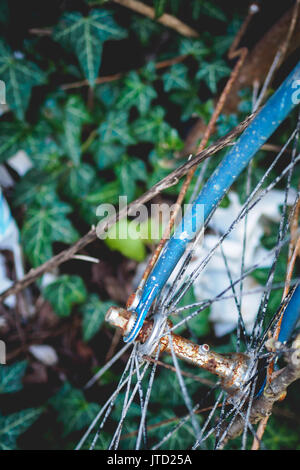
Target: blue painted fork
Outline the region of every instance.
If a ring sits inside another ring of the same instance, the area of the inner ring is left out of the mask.
[[[153,302],[164,286],[183,254],[188,244],[203,226],[205,222],[239,175],[243,171],[259,149],[273,133],[294,107],[298,104],[295,86],[300,78],[300,61],[294,69],[260,111],[233,147],[227,154],[211,176],[198,195],[191,208],[186,214],[165,247],[144,286],[138,304],[134,306],[134,314],[136,318],[133,326],[128,335],[124,337],[124,342],[131,342],[135,340],[141,328]],[[197,217],[199,207],[204,208],[204,220]]]

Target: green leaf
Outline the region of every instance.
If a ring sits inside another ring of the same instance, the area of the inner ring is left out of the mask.
[[[91,294],[84,305],[80,308],[83,315],[82,327],[83,333],[83,339],[88,342],[97,332],[101,326],[104,321],[105,315],[107,311],[114,303],[108,302],[102,302],[96,294]]]
[[[24,137],[26,133],[26,126],[19,121],[15,122],[0,122],[0,162],[2,162],[14,155],[20,148],[20,143]]]
[[[185,38],[181,40],[179,50],[180,54],[185,55],[189,55],[193,56],[196,60],[202,59],[203,57],[209,53],[209,49],[207,48],[201,40],[194,40],[189,38]]]
[[[22,381],[25,371],[27,367],[27,361],[23,361],[15,363],[9,366],[5,365],[0,366],[0,393],[12,393],[21,390],[23,386]]]
[[[162,77],[164,85],[164,90],[167,92],[174,89],[187,89],[191,86],[187,77],[187,73],[188,71],[187,67],[183,64],[175,64],[170,68],[168,72],[165,73]]]
[[[147,172],[145,164],[142,160],[135,158],[124,155],[121,161],[115,169],[116,174],[120,183],[121,194],[127,196],[129,201],[133,200],[136,190],[136,181],[147,181]]]
[[[107,110],[114,106],[114,105],[119,94],[119,88],[118,83],[112,82],[108,83],[104,83],[100,85],[102,86],[96,87],[94,92],[95,94],[101,101]]]
[[[150,19],[137,15],[133,15],[132,22],[131,20],[130,26],[132,31],[136,36],[142,45],[147,45],[155,34],[160,34],[163,27],[158,23]]]
[[[120,194],[120,186],[119,181],[112,181],[114,182],[107,183],[103,185],[98,189],[91,192],[85,196],[85,201],[90,204],[98,205],[100,204],[109,203],[114,204],[118,202],[118,198]]]
[[[104,144],[100,141],[98,141],[95,150],[94,154],[94,158],[96,162],[98,167],[100,170],[105,169],[112,167],[117,163],[118,163],[125,151],[124,146],[119,144],[114,143],[110,143]]]
[[[64,130],[62,138],[62,144],[65,149],[66,153],[71,159],[74,163],[78,165],[80,161],[81,153],[81,133],[82,125],[90,121],[90,117],[88,113],[82,100],[77,96],[71,96],[68,100],[66,104],[64,112],[65,118],[63,126]]]
[[[52,257],[52,242],[56,241],[60,241],[64,243],[74,243],[78,238],[79,234],[73,227],[71,223],[65,216],[72,211],[71,207],[67,204],[56,200],[56,203],[50,207],[34,206],[30,207],[26,212],[25,219],[22,230],[22,239],[25,252],[33,266],[37,266]]]
[[[282,418],[272,415],[269,421],[265,431],[263,440],[265,448],[269,450],[282,450],[280,451],[289,450],[300,450],[299,439],[299,423],[297,427],[291,426],[287,421],[286,424]],[[288,412],[291,413],[291,411]]]
[[[158,18],[164,13],[166,7],[167,1],[168,0],[154,0],[154,3],[155,17]]]
[[[33,168],[27,172],[19,182],[17,182],[14,189],[13,200],[15,206],[23,205],[28,206],[33,205],[46,206],[54,204],[58,201],[56,192],[57,184],[57,180],[53,180],[53,178],[41,171]]]
[[[198,116],[201,108],[201,102],[198,95],[197,91],[195,87],[191,87],[190,89],[186,90],[179,90],[172,93],[170,97],[170,100],[180,106],[181,112],[181,121],[185,121],[191,118],[191,117]],[[184,107],[182,107],[182,103],[184,103]]]
[[[217,122],[218,136],[222,137],[223,136],[234,128],[238,123],[238,118],[236,114],[224,115],[226,114],[221,114],[219,117]]]
[[[73,306],[84,302],[87,294],[85,286],[81,278],[77,276],[73,275],[61,275],[58,279],[51,283],[46,286],[43,291],[43,294],[46,300],[50,302],[56,314],[61,317],[65,317],[70,315]]]
[[[121,112],[112,111],[107,114],[105,120],[99,127],[98,131],[101,142],[102,143],[108,144],[113,142],[120,143],[124,145],[130,145],[136,143],[130,134],[128,123],[128,113],[120,111]]]
[[[64,14],[54,32],[54,40],[70,48],[75,52],[84,74],[92,88],[95,84],[95,81],[98,76],[101,61],[103,44],[106,40],[121,39],[126,36],[126,32],[116,24],[111,13],[105,10],[96,9],[91,11],[87,17],[83,17],[79,12],[72,12]]]
[[[226,65],[224,61],[218,60],[214,62],[202,62],[201,67],[196,75],[196,79],[203,79],[210,90],[215,94],[217,90],[217,84],[218,80],[230,74],[230,68]]]
[[[50,403],[58,412],[58,420],[63,423],[64,429],[63,435],[66,435],[70,433],[81,429],[91,423],[100,409],[99,405],[95,403],[91,403],[87,402],[83,394],[80,390],[73,388],[69,383],[65,383],[64,385],[55,396],[50,399]]]
[[[26,148],[27,152],[35,167],[35,168],[44,170],[49,172],[54,171],[57,169],[59,170],[61,165],[60,158],[62,154],[62,150],[58,145],[51,137],[45,138],[36,139],[32,136],[27,138],[27,146]]]
[[[123,90],[121,92],[119,98],[117,102],[117,107],[120,109],[129,109],[133,106],[136,106],[142,116],[146,113],[149,109],[152,100],[157,97],[157,93],[152,86],[148,84],[143,82],[140,76],[136,71],[132,71],[125,77]]]
[[[23,57],[19,57],[17,53],[13,54],[11,50],[0,40],[0,75],[6,86],[6,99],[8,107],[14,111],[18,119],[23,120],[29,103],[32,87],[39,85],[45,82],[45,74],[41,71],[37,65],[29,61],[24,60]]]
[[[137,261],[140,262],[144,260],[146,256],[146,250],[143,241],[139,238],[132,238],[130,231],[129,232],[130,223],[133,223],[123,218],[110,228],[107,232],[107,237],[105,238],[105,242],[110,249],[118,251],[124,255],[124,256]]]
[[[28,429],[36,420],[40,415],[42,411],[40,408],[30,409],[26,409],[16,413],[5,416],[0,415],[0,450],[15,450],[17,447],[16,441],[18,437]]]
[[[152,244],[154,243],[158,243],[161,239],[163,235],[163,225],[156,220],[149,218],[148,219],[144,221],[139,224],[140,236],[144,243]]]
[[[64,190],[65,194],[69,197],[76,199],[80,199],[86,194],[87,194],[93,182],[96,177],[96,173],[94,168],[90,165],[86,163],[81,163],[80,165],[72,166],[67,174],[66,179]]]
[[[145,142],[157,142],[161,140],[165,134],[169,131],[170,127],[164,120],[165,111],[162,107],[158,106],[151,110],[147,116],[135,120],[132,126],[134,135],[138,141]]]
[[[226,16],[220,7],[219,7],[214,3],[210,1],[205,1],[203,2],[202,3],[202,7],[203,13],[210,17],[226,22]]]
[[[222,21],[226,21],[226,17],[224,13],[220,7],[219,7],[214,3],[210,1],[204,0],[195,0],[193,3],[193,17],[194,19],[198,19],[201,14],[203,14],[209,17]]]

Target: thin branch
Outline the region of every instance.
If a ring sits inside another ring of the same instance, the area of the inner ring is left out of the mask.
[[[181,62],[185,60],[188,56],[188,54],[183,54],[170,59],[158,62],[154,65],[157,70],[169,67],[173,65]],[[120,79],[129,72],[118,72],[118,73],[101,77],[99,77],[95,80],[95,84],[99,85],[105,83],[115,81]],[[84,86],[89,86],[88,80],[83,80],[81,81],[75,82],[68,84],[64,84],[59,87],[63,90],[66,90],[83,87]],[[138,72],[141,69],[137,69]]]
[[[231,145],[237,136],[246,129],[256,114],[254,113],[227,134],[181,166],[176,169],[160,181],[153,186],[141,196],[124,208],[118,212],[116,216],[112,216],[108,218],[105,226],[102,226],[100,231],[97,230],[99,235],[104,232],[119,220],[130,214],[135,212],[137,206],[145,203],[152,199],[166,189],[177,184],[180,178],[187,174],[190,169],[198,165],[207,158],[228,146]],[[75,243],[36,268],[32,268],[23,278],[16,282],[8,289],[0,295],[0,302],[10,295],[14,295],[22,290],[33,282],[46,272],[52,271],[55,268],[72,257],[86,246],[97,239],[96,227],[92,227],[88,233]]]
[[[151,19],[155,20],[159,23],[176,31],[183,36],[196,38],[199,37],[198,32],[181,21],[172,15],[165,13],[158,18],[156,17],[154,8],[136,0],[113,0],[114,2],[119,4]]]

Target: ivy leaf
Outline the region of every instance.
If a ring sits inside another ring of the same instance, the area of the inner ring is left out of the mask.
[[[208,62],[202,62],[201,68],[199,70],[196,75],[196,79],[203,79],[210,90],[215,94],[217,90],[217,83],[219,79],[230,74],[230,68],[226,65],[224,61],[218,60],[210,63]]]
[[[50,172],[60,168],[60,158],[62,154],[62,150],[58,145],[51,137],[45,138],[35,139],[30,136],[27,140],[27,147],[29,150],[28,154],[34,165],[37,169],[45,170],[46,172]]]
[[[154,381],[152,390],[151,394],[151,398],[154,403],[163,404],[167,404],[166,408],[172,409],[182,403],[182,398],[180,386],[179,381],[164,371],[161,375],[160,380]],[[197,390],[196,382],[189,378],[185,378],[185,382],[191,394]]]
[[[108,113],[105,120],[99,127],[98,131],[101,142],[107,144],[114,142],[120,143],[124,145],[130,145],[136,143],[130,134],[128,123],[128,112],[117,112],[113,111]]]
[[[21,390],[23,386],[22,383],[22,379],[25,373],[27,365],[27,361],[22,361],[16,363],[9,366],[5,365],[6,366],[1,366],[0,371],[0,393],[12,393]]]
[[[115,22],[111,13],[105,10],[96,9],[91,11],[87,17],[83,17],[79,12],[72,12],[64,14],[54,32],[54,40],[61,43],[70,48],[74,51],[78,59],[84,74],[92,88],[95,84],[95,81],[98,76],[101,60],[103,43],[109,39],[121,39],[126,36],[126,32],[119,26]]]
[[[129,201],[133,200],[135,195],[136,187],[136,181],[147,181],[147,173],[145,163],[137,158],[129,157],[125,155],[122,159],[118,166],[116,166],[115,171],[116,174],[120,183],[121,194],[127,195]]]
[[[201,108],[201,102],[198,95],[195,87],[191,87],[187,90],[177,90],[171,94],[170,99],[172,101],[180,106],[182,111],[181,118],[182,121],[185,121],[189,119],[194,116],[198,116]],[[184,103],[184,108],[182,108],[182,103]]]
[[[156,80],[157,78],[157,72],[156,65],[154,61],[149,61],[144,67],[139,70],[140,77],[148,82],[152,82]]]
[[[189,89],[190,85],[187,75],[188,69],[184,64],[175,64],[170,68],[168,72],[165,73],[162,77],[164,85],[164,90],[167,92],[174,89]]]
[[[155,17],[158,18],[164,13],[166,7],[167,1],[168,0],[154,0],[154,3]]]
[[[197,61],[209,53],[209,50],[204,44],[201,40],[195,40],[187,38],[181,39],[179,51],[181,55],[189,55],[193,56]]]
[[[27,210],[22,230],[22,235],[24,250],[33,266],[37,266],[52,257],[52,242],[56,241],[60,241],[64,243],[72,243],[76,241],[79,235],[70,222],[65,216],[72,211],[71,207],[65,203],[58,201],[53,205],[48,207],[34,205]]]
[[[0,162],[2,162],[14,155],[20,148],[20,143],[23,139],[26,134],[27,128],[19,121],[14,122],[0,122]]]
[[[120,109],[129,109],[133,106],[136,106],[142,116],[146,113],[149,109],[152,100],[157,97],[157,93],[152,86],[148,84],[143,82],[140,76],[136,71],[132,71],[125,77],[124,82],[124,87],[117,102],[117,107]]]
[[[97,179],[94,183],[89,193],[84,196],[84,198],[81,198],[76,201],[78,210],[79,210],[80,217],[90,225],[96,225],[102,217],[97,216],[97,209],[100,204],[117,204],[119,200],[120,191],[120,183],[116,178],[113,182],[106,183]]]
[[[235,127],[238,123],[238,118],[236,114],[224,115],[226,114],[221,114],[218,119],[217,124],[218,134],[220,137],[223,136]]]
[[[64,429],[63,435],[65,436],[70,433],[81,429],[91,423],[94,418],[101,408],[97,403],[91,403],[87,402],[83,394],[80,390],[73,388],[69,383],[65,383],[64,385],[56,395],[50,399],[50,403],[58,412],[58,420],[63,423]]]
[[[166,164],[169,169],[174,168],[174,153],[182,150],[184,146],[184,143],[180,137],[177,130],[170,127],[161,140],[159,140],[155,148],[155,149],[161,160],[162,165],[164,165],[163,158],[170,157],[170,160]]]
[[[100,170],[109,168],[114,166],[121,158],[125,151],[124,146],[116,143],[111,143],[103,144],[99,140],[94,147],[95,149],[94,154],[94,158],[96,162],[98,167]]]
[[[20,181],[16,183],[13,196],[13,202],[15,206],[24,205],[28,207],[35,204],[41,206],[46,206],[51,204],[55,204],[58,200],[56,193],[57,181],[48,175],[41,171],[34,168],[26,173]]]
[[[61,317],[65,317],[70,315],[73,306],[84,302],[87,294],[85,286],[81,278],[77,276],[73,275],[61,275],[58,279],[51,283],[47,285],[44,289],[43,294],[46,300],[50,302],[56,314]]]
[[[149,112],[147,116],[139,118],[135,120],[132,126],[134,135],[138,141],[145,142],[156,142],[161,140],[166,133],[171,127],[164,121],[165,110],[161,107],[157,106]]]
[[[209,17],[220,20],[221,21],[226,21],[226,17],[221,8],[217,6],[217,5],[210,1],[204,0],[197,0],[193,2],[193,7],[192,14],[194,19],[198,19],[201,14],[203,14]]]
[[[102,86],[96,87],[94,92],[96,96],[100,99],[104,106],[108,109],[114,106],[114,105],[119,94],[119,86],[115,83],[113,82],[109,82],[111,83],[104,83],[100,85]]]
[[[113,181],[100,186],[100,188],[91,192],[85,196],[85,201],[89,204],[93,204],[97,205],[107,203],[115,204],[114,203],[118,202],[118,198],[120,194],[120,186],[119,181]]]
[[[75,165],[71,167],[67,175],[64,190],[67,196],[77,199],[82,198],[89,190],[96,176],[95,169],[90,165],[86,163],[82,163],[79,165]]]
[[[112,302],[102,302],[96,294],[91,294],[88,299],[86,303],[81,307],[81,311],[83,315],[82,327],[83,333],[83,339],[88,342],[97,332],[101,326],[104,321],[105,315],[107,311],[113,304]]]
[[[142,45],[147,45],[150,41],[153,35],[160,33],[162,30],[162,26],[158,23],[148,18],[142,17],[135,14],[132,19],[131,26],[132,31],[136,36]]]
[[[65,114],[65,118],[63,126],[64,130],[63,138],[62,139],[62,143],[65,149],[66,153],[72,160],[75,164],[79,164],[81,155],[81,129],[83,124],[90,121],[90,117],[86,109],[84,104],[81,99],[77,96],[71,96],[68,100],[66,104],[64,112]]]
[[[32,409],[25,409],[19,412],[5,416],[0,415],[0,450],[15,450],[17,446],[16,443],[17,438],[23,433],[34,423],[41,413],[42,411],[40,408]]]
[[[13,54],[11,50],[0,40],[0,75],[6,86],[6,96],[7,106],[15,112],[18,119],[23,120],[28,106],[32,88],[34,86],[39,85],[45,82],[45,74],[41,71],[37,65],[20,57],[17,53]]]

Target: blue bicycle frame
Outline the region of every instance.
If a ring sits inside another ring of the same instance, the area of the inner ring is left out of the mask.
[[[180,224],[166,245],[144,286],[138,305],[134,309],[137,317],[133,327],[129,334],[124,339],[125,343],[134,341],[138,334],[153,302],[164,286],[185,251],[188,244],[196,235],[239,175],[243,171],[259,149],[273,133],[297,104],[297,95],[295,91],[295,85],[300,79],[300,61],[294,69],[253,120],[234,146],[227,154],[211,176],[198,195],[191,208],[185,215]],[[281,338],[285,341],[290,329],[289,325],[296,322],[300,314],[300,287],[294,292],[292,304],[286,309],[281,329]],[[198,207],[204,208],[204,220],[196,216]]]

